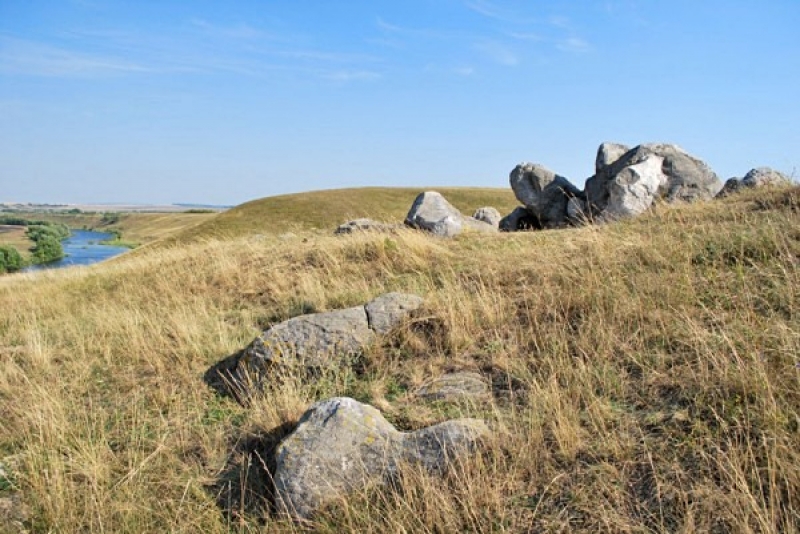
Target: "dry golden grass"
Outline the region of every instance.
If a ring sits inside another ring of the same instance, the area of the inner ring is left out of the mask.
[[[409,469],[399,492],[369,488],[319,514],[314,525],[320,532],[796,532],[800,526],[800,190],[794,189],[740,195],[722,202],[658,208],[637,220],[596,228],[489,236],[467,234],[449,242],[408,230],[389,235],[250,237],[139,251],[107,265],[0,277],[0,457],[13,457],[13,484],[30,510],[26,528],[35,532],[291,532],[300,528],[270,516],[257,492],[264,484],[267,451],[314,400],[342,394],[375,404],[400,428],[413,429],[463,414],[489,419],[496,437],[482,456],[465,462],[443,481]],[[263,326],[307,310],[341,309],[394,289],[425,295],[427,316],[372,346],[358,369],[342,368],[311,383],[289,377],[246,408],[213,393],[201,380],[208,366],[244,347]],[[409,393],[427,378],[456,367],[478,370],[493,378],[496,400],[488,406],[421,404]]]

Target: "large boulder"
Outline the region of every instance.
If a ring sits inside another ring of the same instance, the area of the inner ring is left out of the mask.
[[[630,147],[622,144],[610,142],[604,142],[598,147],[595,164],[595,171],[597,175],[603,172],[617,161],[629,151]]]
[[[440,193],[433,191],[427,191],[417,196],[408,213],[405,220],[405,225],[425,230],[442,237],[454,237],[462,232],[465,228],[481,232],[496,232],[497,228],[488,223],[464,216],[460,211],[449,203]]]
[[[566,178],[551,171],[542,165],[530,163],[521,163],[512,170],[509,176],[510,184],[517,199],[524,204],[528,212],[537,218],[542,228],[554,228],[563,226],[566,222],[567,205],[571,197],[582,197],[583,193]]]
[[[670,144],[642,144],[630,150],[607,166],[600,166],[596,174],[587,180],[585,190],[586,198],[592,209],[593,214],[601,214],[606,209],[610,199],[612,190],[620,191],[620,187],[626,188],[632,177],[630,173],[622,174],[621,178],[616,180],[626,168],[636,166],[653,157],[661,158],[661,173],[667,180],[662,180],[653,199],[660,198],[670,202],[679,200],[684,201],[709,200],[721,190],[722,184],[716,174],[701,160],[691,155],[676,145]],[[608,152],[607,161],[617,156],[613,150],[605,149],[602,144],[597,154],[604,150]],[[654,159],[643,166],[650,172]],[[640,170],[635,170],[633,175],[641,175]],[[641,193],[650,186],[644,186],[645,179]]]
[[[345,309],[299,316],[277,324],[263,331],[237,358],[231,365],[226,365],[224,371],[239,384],[246,382],[245,377],[260,378],[273,366],[319,368],[339,365],[348,358],[359,354],[379,335],[385,334],[405,320],[422,305],[424,299],[414,294],[390,293],[381,296],[364,305]]]
[[[394,428],[377,409],[349,398],[342,397],[316,402],[301,418],[295,430],[280,443],[276,450],[274,479],[276,509],[296,519],[307,520],[324,505],[345,498],[351,493],[375,485],[382,485],[392,480],[402,464],[418,465],[433,473],[442,473],[463,455],[474,450],[490,432],[482,421],[471,419],[453,420],[411,433],[403,433]]]
[[[651,155],[639,163],[623,168],[609,184],[609,195],[606,207],[601,216],[602,219],[609,220],[639,215],[650,208],[659,191],[667,183],[668,177],[662,173],[663,158]]]

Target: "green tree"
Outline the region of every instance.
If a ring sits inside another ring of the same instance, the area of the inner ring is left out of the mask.
[[[64,258],[64,254],[62,246],[58,237],[50,234],[42,234],[35,242],[35,246],[31,249],[34,260],[38,263],[47,263]]]
[[[17,249],[11,246],[0,246],[0,273],[8,273],[15,272],[23,268],[25,264],[23,259]]]

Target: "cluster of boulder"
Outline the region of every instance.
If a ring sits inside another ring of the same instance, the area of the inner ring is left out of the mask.
[[[347,397],[338,397],[317,402],[306,411],[293,431],[286,436],[274,450],[274,509],[297,520],[308,520],[322,507],[366,487],[392,484],[402,466],[420,469],[431,474],[444,475],[467,454],[474,453],[491,433],[483,420],[466,418],[451,420],[412,432],[401,432],[391,425],[376,408]],[[237,396],[261,387],[265,379],[288,369],[315,370],[347,365],[380,336],[385,335],[411,319],[424,303],[418,295],[388,292],[361,306],[294,317],[267,328],[241,352],[209,370],[209,374],[219,375]],[[421,386],[412,397],[423,401],[483,403],[491,397],[490,387],[480,374],[473,372],[456,372],[431,379]]]
[[[465,216],[437,192],[424,192],[417,197],[406,217],[405,224],[444,237],[452,237],[467,229],[484,232],[558,228],[595,222],[600,223],[636,216],[646,211],[658,200],[670,203],[678,201],[693,202],[722,197],[743,188],[788,183],[789,179],[781,173],[765,167],[753,169],[742,179],[732,178],[724,184],[706,163],[676,145],[660,143],[643,144],[632,148],[618,143],[604,143],[599,146],[595,160],[595,173],[587,179],[583,191],[566,178],[537,163],[521,163],[510,172],[509,183],[516,197],[523,205],[503,217],[492,207],[479,208],[472,217]],[[341,225],[336,233],[348,233],[354,230],[379,230],[386,226],[366,218]]]

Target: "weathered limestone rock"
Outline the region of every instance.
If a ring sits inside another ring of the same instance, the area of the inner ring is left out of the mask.
[[[414,294],[390,293],[381,296],[364,305],[346,309],[298,316],[268,328],[259,336],[231,363],[220,367],[220,372],[230,376],[222,377],[243,384],[247,374],[252,378],[262,377],[272,366],[279,365],[291,367],[302,366],[309,368],[318,368],[339,365],[347,358],[361,353],[374,339],[377,334],[385,334],[407,318],[422,305],[424,299]]]
[[[410,226],[426,230],[443,237],[453,237],[461,233],[463,215],[438,192],[430,191],[418,195],[408,213],[406,217],[405,223]]]
[[[493,207],[481,207],[473,214],[473,218],[491,225],[496,228],[499,226],[502,216],[498,210]]]
[[[603,219],[610,220],[638,215],[649,209],[658,194],[659,189],[665,185],[668,179],[662,172],[663,158],[656,156],[651,156],[634,165],[628,166],[621,170],[609,184],[609,197],[607,205],[601,216]]]
[[[630,147],[622,144],[610,142],[603,142],[598,148],[595,165],[595,170],[597,174],[603,173],[606,169],[617,161],[630,150]]]
[[[373,331],[381,335],[386,334],[408,317],[415,311],[421,307],[423,303],[423,298],[416,295],[393,292],[381,296],[366,304],[365,308],[367,315],[369,326]]]
[[[589,223],[591,220],[591,216],[587,202],[577,197],[572,197],[567,204],[567,218],[570,223],[574,225],[583,225]]]
[[[377,232],[385,232],[390,231],[396,228],[396,226],[379,222],[366,218],[361,218],[349,221],[337,227],[334,233],[337,234],[350,234],[356,232],[370,231]]]
[[[369,327],[366,310],[362,305],[352,308],[296,317],[274,326],[263,332],[246,350],[240,362],[263,370],[265,364],[269,363],[300,364],[309,367],[321,367],[330,364],[332,359],[356,354],[373,339],[374,333]]]
[[[502,219],[501,219],[499,227],[501,231],[512,232],[523,230],[538,229],[542,229],[538,219],[529,213],[525,207],[520,206],[516,208]]]
[[[490,433],[482,421],[467,419],[450,421],[411,433],[399,432],[374,408],[349,398],[334,398],[315,403],[301,418],[296,429],[280,443],[276,451],[274,478],[277,510],[298,519],[309,519],[322,506],[368,486],[385,484],[394,477],[400,464],[405,462],[420,465],[431,472],[442,473],[461,456],[476,449],[482,439]]]
[[[733,177],[726,181],[723,187],[720,191],[716,196],[716,198],[723,198],[742,190],[745,186],[740,178]]]
[[[654,198],[661,198],[669,202],[680,201],[710,200],[722,189],[722,183],[713,171],[701,160],[689,154],[675,144],[644,144],[631,149],[613,163],[601,169],[592,177],[587,180],[585,192],[587,200],[590,204],[593,214],[601,214],[607,207],[611,194],[612,184],[626,168],[641,164],[653,156],[661,158],[661,174],[667,178],[659,186]],[[629,173],[617,183],[617,188],[626,186],[625,182],[631,178]],[[637,170],[634,174],[640,174]]]
[[[425,230],[442,237],[454,237],[459,234],[465,229],[482,232],[496,232],[497,228],[485,222],[470,217],[466,217],[456,208],[449,203],[439,192],[430,191],[419,194],[408,213],[405,220],[406,225]]]
[[[529,163],[523,163],[516,166],[510,173],[509,181],[517,199],[524,204],[528,212],[537,218],[543,228],[553,228],[563,226],[566,221],[566,210],[569,199],[573,197],[582,197],[583,193],[565,178],[540,165]]]
[[[403,460],[408,463],[421,465],[429,472],[442,474],[465,453],[475,451],[481,440],[489,435],[489,429],[483,421],[476,419],[458,419],[448,421],[404,435],[403,444]]]
[[[349,398],[335,398],[316,403],[302,416],[295,431],[283,440],[276,450],[276,469],[274,475],[277,509],[296,518],[307,519],[322,505],[361,487],[382,482],[388,471],[396,468],[392,461],[400,450],[401,434],[374,408]]]
[[[448,401],[478,401],[487,400],[492,394],[488,383],[479,373],[471,372],[457,372],[444,375],[430,381],[419,388],[416,395],[425,400]]]
[[[742,184],[746,187],[758,187],[779,185],[786,184],[790,182],[789,178],[785,175],[768,167],[758,167],[750,170],[742,180]]]

